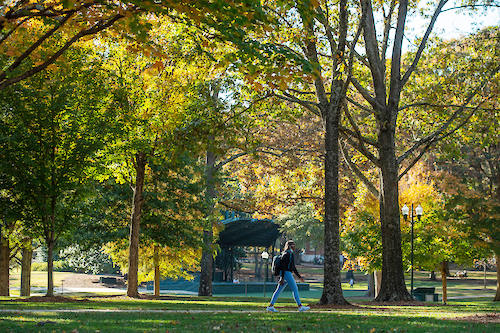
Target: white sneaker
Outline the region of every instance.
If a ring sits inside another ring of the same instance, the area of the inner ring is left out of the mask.
[[[299,312],[303,312],[308,310],[311,308],[307,306],[301,306],[298,310]]]
[[[279,312],[278,310],[273,307],[275,306],[268,306],[267,309],[267,311],[272,312]]]

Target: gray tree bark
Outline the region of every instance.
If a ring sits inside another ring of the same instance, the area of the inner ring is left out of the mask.
[[[127,297],[139,297],[138,288],[138,273],[139,251],[140,231],[140,227],[142,212],[142,208],[145,200],[143,192],[145,176],[145,170],[147,163],[147,157],[145,152],[137,152],[134,157],[133,161],[136,174],[135,184],[133,188],[133,197],[130,229],[129,244],[129,261],[127,287]]]
[[[206,199],[208,207],[207,209],[206,216],[209,220],[203,234],[204,238],[204,243],[201,262],[201,267],[200,282],[198,294],[200,296],[212,296],[213,264],[213,227],[211,219],[214,207],[213,204],[213,200],[216,196],[214,178],[216,155],[209,149],[206,153],[206,169],[205,173],[206,179]]]

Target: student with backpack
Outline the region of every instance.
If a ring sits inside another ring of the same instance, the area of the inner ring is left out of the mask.
[[[304,306],[301,303],[298,290],[297,285],[292,274],[292,272],[296,274],[300,281],[304,283],[304,279],[301,277],[296,268],[294,262],[293,254],[295,247],[293,240],[290,240],[286,242],[283,253],[279,257],[279,263],[274,267],[276,261],[273,259],[273,270],[275,274],[280,276],[278,284],[276,289],[267,308],[267,311],[272,312],[279,312],[274,306],[274,305],[287,283],[292,290],[293,296],[298,306],[298,311],[302,312],[310,309],[310,307]]]

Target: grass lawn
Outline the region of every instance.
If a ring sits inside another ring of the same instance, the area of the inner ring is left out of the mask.
[[[17,297],[0,297],[0,332],[270,332],[442,332],[500,332],[500,305],[491,301],[495,293],[496,275],[492,272],[487,272],[487,284],[484,290],[483,272],[468,272],[467,279],[449,279],[448,284],[449,304],[426,302],[407,304],[376,304],[364,297],[367,287],[366,276],[359,272],[355,272],[356,283],[352,289],[346,281],[342,284],[345,298],[353,305],[349,307],[320,307],[316,305],[322,294],[322,283],[311,278],[311,290],[300,292],[302,303],[313,306],[309,312],[298,313],[290,292],[283,292],[276,306],[280,313],[269,313],[264,310],[272,294],[250,294],[246,297],[241,295],[217,295],[210,298],[206,297],[169,295],[154,299],[150,297],[139,299],[131,299],[124,296],[114,297],[99,295],[72,294],[71,298],[56,297],[47,302],[39,302],[40,297],[22,301]],[[442,295],[441,280],[429,281],[428,272],[414,272],[414,286],[436,287],[436,292]],[[46,272],[33,272],[33,286],[46,287]],[[302,274],[319,275],[318,268],[298,267]],[[56,287],[71,273],[55,272]],[[11,286],[19,286],[18,275],[11,274]],[[407,275],[406,281],[409,288],[410,279]]]
[[[479,302],[453,303],[446,306],[435,303],[420,304],[416,306],[377,305],[353,302],[354,306],[346,308],[322,308],[314,306],[318,299],[304,299],[304,303],[314,305],[310,312],[298,313],[291,299],[281,299],[276,305],[281,313],[267,313],[264,309],[269,298],[259,297],[215,297],[209,298],[193,296],[168,296],[157,300],[118,298],[91,298],[70,302],[20,302],[15,298],[0,298],[0,332],[211,332],[400,332],[500,332],[500,322],[496,315],[500,306],[491,302]],[[474,321],[456,320],[472,316]]]

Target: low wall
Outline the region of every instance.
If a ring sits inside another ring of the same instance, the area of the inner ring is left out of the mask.
[[[212,287],[212,294],[234,294],[257,293],[262,293],[264,290],[264,282],[244,282],[237,284],[226,282],[213,282]],[[171,281],[160,281],[160,290],[175,290],[194,291],[198,291],[199,282],[183,281],[179,281],[178,283],[174,283]],[[266,292],[272,293],[276,288],[278,282],[266,282],[265,284]],[[297,283],[298,289],[300,290],[309,290],[309,283]],[[154,285],[152,281],[148,281],[147,284],[147,290],[154,290]],[[290,287],[287,285],[284,291],[291,291]]]

